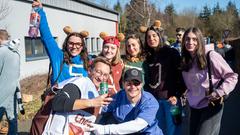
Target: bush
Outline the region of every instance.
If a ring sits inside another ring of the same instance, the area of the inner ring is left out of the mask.
[[[168,38],[169,43],[172,44],[177,41],[176,40],[175,38],[174,38]]]

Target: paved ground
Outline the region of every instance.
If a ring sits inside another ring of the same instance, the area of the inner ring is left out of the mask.
[[[220,133],[220,135],[239,135],[240,133],[240,84],[239,82],[237,86],[235,89],[231,94],[225,104],[224,112],[222,121],[222,125]],[[21,121],[19,124],[19,135],[28,135],[28,132],[30,128],[31,123],[30,119],[29,121]]]

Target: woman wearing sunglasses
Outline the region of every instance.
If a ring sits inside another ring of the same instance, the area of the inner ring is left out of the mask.
[[[42,4],[38,1],[34,1],[32,5],[34,7],[38,7],[38,12],[41,18],[40,23],[40,27],[39,27],[41,35],[41,39],[45,48],[50,59],[51,66],[52,70],[51,83],[53,85],[61,82],[72,77],[81,76],[87,76],[88,62],[88,56],[87,49],[84,42],[84,38],[88,35],[88,33],[78,32],[71,32],[71,31],[70,27],[66,27],[64,28],[64,32],[66,32],[67,36],[64,41],[62,48],[62,49],[59,48],[57,43],[51,33],[47,20],[46,15],[42,7]]]
[[[113,100],[108,106],[104,106],[102,110],[103,116],[108,113],[112,115],[115,120],[113,123],[108,123],[108,125],[91,124],[92,128],[88,129],[98,135],[107,134],[136,134],[136,133],[140,134],[163,135],[162,130],[158,126],[158,121],[155,117],[159,107],[158,103],[154,96],[148,92],[142,90],[143,80],[141,71],[135,68],[131,68],[125,72],[123,80],[123,84],[124,90],[119,91],[113,98]]]

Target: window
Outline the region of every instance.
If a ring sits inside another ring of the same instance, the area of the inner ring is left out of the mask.
[[[33,39],[29,37],[25,37],[25,47],[26,61],[31,61],[43,59],[47,59],[48,57],[45,49],[41,41],[40,37],[35,38]],[[55,39],[56,41],[56,36]]]
[[[97,39],[97,51],[100,52],[102,51],[102,46],[101,41],[99,37],[97,37],[96,41]]]
[[[97,51],[96,41],[94,40],[96,40],[93,36],[91,39],[92,53],[98,52]]]
[[[85,45],[86,43],[88,53],[91,53],[92,52],[90,39],[89,38],[85,38]]]

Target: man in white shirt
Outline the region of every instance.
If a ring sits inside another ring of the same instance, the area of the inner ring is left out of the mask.
[[[94,123],[96,118],[94,111],[94,107],[98,107],[107,105],[113,100],[106,94],[99,96],[97,90],[101,82],[107,80],[109,76],[111,69],[110,63],[106,59],[102,57],[97,57],[93,62],[88,72],[90,77],[75,77],[64,81],[58,84],[58,89],[61,89],[56,95],[53,100],[52,107],[53,112],[48,120],[44,130],[43,135],[53,134],[56,135],[63,135],[82,133],[87,134],[91,133],[83,131],[88,127],[89,123]]]

